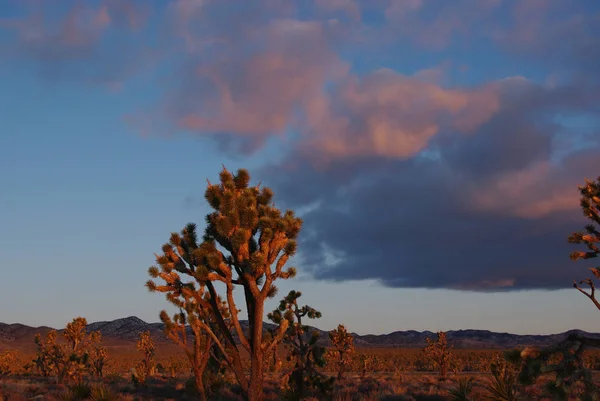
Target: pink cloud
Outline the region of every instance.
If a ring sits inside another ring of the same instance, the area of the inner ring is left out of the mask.
[[[308,108],[308,116],[310,137],[305,145],[331,158],[373,155],[396,158],[409,158],[427,147],[428,143],[443,128],[461,130],[465,132],[472,131],[492,116],[499,108],[498,93],[489,86],[471,90],[445,89],[438,85],[424,81],[416,77],[408,77],[389,70],[381,70],[361,79],[349,76],[330,100],[318,99],[319,103]]]
[[[18,42],[33,52],[56,56],[65,55],[73,51],[84,50],[95,45],[111,21],[106,5],[102,5],[97,8],[88,8],[77,2],[60,21],[46,19],[44,10],[36,9],[26,17],[18,19],[4,20],[2,26],[16,33]]]
[[[260,31],[253,32],[264,49],[248,56],[237,54],[237,47],[225,48],[224,52],[217,61],[195,63],[188,79],[200,85],[187,90],[180,91],[168,108],[170,117],[179,127],[202,134],[229,133],[249,137],[254,141],[263,142],[269,135],[282,135],[287,128],[294,125],[303,107],[321,92],[324,83],[342,73],[346,67],[329,48],[325,23],[310,21],[306,22],[289,19],[276,19]]]
[[[149,14],[149,9],[145,4],[132,1],[103,0],[93,3],[82,1],[67,1],[61,2],[49,0],[45,2],[23,1],[20,14],[7,19],[0,20],[0,28],[12,34],[12,41],[3,49],[12,61],[26,60],[33,61],[35,66],[39,67],[40,75],[54,82],[60,79],[80,80],[114,90],[116,83],[122,84],[131,73],[149,65],[149,55],[145,46],[141,45],[133,49],[119,43],[107,45],[104,40],[115,29],[120,29],[123,35],[141,29],[144,25]],[[123,43],[128,43],[130,38],[126,39]]]
[[[580,193],[577,188],[583,181],[583,177],[594,177],[600,169],[600,161],[597,157],[597,150],[583,151],[574,153],[561,163],[552,163],[548,161],[542,161],[535,163],[524,169],[509,171],[483,188],[472,188],[472,206],[480,211],[499,212],[503,214],[532,219],[536,219],[556,213],[578,209]]]

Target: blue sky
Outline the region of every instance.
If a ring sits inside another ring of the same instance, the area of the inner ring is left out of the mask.
[[[207,178],[216,182],[222,163],[229,169],[248,168],[254,179],[274,188],[276,205],[301,211],[304,223],[296,265],[301,275],[280,285],[280,295],[293,288],[303,291],[303,301],[324,312],[319,327],[329,330],[341,322],[357,333],[383,333],[402,329],[433,330],[476,328],[519,333],[552,333],[574,328],[600,332],[593,305],[569,286],[587,275],[585,262],[569,262],[568,234],[587,224],[578,208],[578,185],[600,174],[600,82],[593,66],[600,66],[598,23],[600,8],[595,1],[524,0],[396,1],[322,0],[293,3],[276,0],[253,0],[242,14],[236,1],[10,1],[0,3],[0,250],[3,278],[0,284],[1,321],[59,327],[80,314],[92,322],[133,315],[154,322],[167,302],[144,289],[148,268],[170,234],[192,221],[202,225],[208,209],[202,200]]]

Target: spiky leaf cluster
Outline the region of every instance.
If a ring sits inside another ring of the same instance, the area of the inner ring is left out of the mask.
[[[574,233],[568,239],[570,243],[577,244],[585,244],[588,251],[575,251],[570,254],[572,260],[597,258],[600,254],[600,177],[595,181],[585,180],[586,184],[579,187],[581,195],[580,204],[582,209],[583,215],[591,221],[591,224],[585,226],[585,230]],[[592,271],[596,277],[600,277],[600,268],[591,268]]]
[[[295,275],[295,269],[282,270],[288,259],[295,254],[297,246],[296,240],[301,228],[302,222],[290,209],[283,213],[272,204],[273,193],[269,188],[249,187],[249,173],[241,168],[235,176],[224,168],[220,174],[220,184],[209,184],[204,196],[215,211],[206,216],[207,225],[204,236],[204,242],[213,246],[206,248],[206,260],[210,261],[209,270],[216,271],[223,269],[235,272],[241,280],[252,280],[256,282],[264,278],[273,280],[277,278],[288,278]],[[228,252],[231,257],[225,258],[217,248],[217,244]],[[275,263],[275,271],[270,270]]]
[[[580,203],[584,216],[590,220],[591,224],[587,225],[583,231],[573,233],[568,239],[569,242],[575,244],[586,244],[587,251],[573,251],[570,256],[572,260],[576,261],[581,259],[585,260],[597,258],[600,254],[600,177],[595,181],[585,180],[585,185],[579,187],[581,195]],[[595,295],[595,285],[593,279],[589,277],[582,280],[573,282],[573,287],[590,299],[600,311],[600,304]],[[600,267],[591,267],[590,270],[596,278],[600,278]],[[579,286],[584,283],[590,288],[589,292]]]
[[[76,351],[80,343],[82,343],[86,338],[86,332],[87,320],[83,317],[76,317],[73,321],[67,324],[64,331],[64,336],[67,341],[70,345],[73,351]]]

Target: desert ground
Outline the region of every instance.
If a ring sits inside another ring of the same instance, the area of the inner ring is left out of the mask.
[[[544,385],[554,377],[548,376],[540,377],[534,384],[526,386],[520,385],[510,379],[510,374],[502,378],[501,383],[505,385],[508,393],[511,388],[519,391],[519,398],[491,394],[489,388],[495,381],[491,371],[493,364],[502,364],[503,351],[498,349],[452,349],[449,371],[445,377],[441,376],[432,360],[425,355],[422,350],[413,348],[370,347],[357,349],[343,378],[334,382],[332,391],[326,395],[313,391],[302,399],[353,400],[481,400],[485,399],[502,400],[518,399],[551,400],[542,396]],[[31,363],[36,356],[34,347],[23,341],[18,342],[12,351],[15,358],[10,364],[9,373],[0,376],[0,393],[4,400],[75,400],[79,399],[102,400],[190,400],[197,399],[189,364],[179,347],[166,343],[158,343],[155,355],[156,373],[141,383],[134,380],[131,373],[142,357],[140,353],[131,342],[107,339],[105,345],[108,356],[102,377],[87,376],[79,383],[59,382],[55,376],[43,377],[36,372]],[[293,364],[285,359],[286,351],[281,347],[276,359],[282,362],[277,367],[272,359],[268,362],[265,384],[265,399],[272,400],[288,399],[282,386],[282,374]],[[212,383],[208,399],[221,400],[244,400],[232,374],[226,373]],[[600,352],[588,351],[584,356],[585,366],[593,371],[594,382],[600,383]],[[466,399],[449,392],[459,389],[461,384],[471,383],[472,390]],[[326,365],[322,370],[325,375],[335,377],[335,368]],[[9,350],[4,346],[0,352],[4,357]],[[568,399],[580,399],[574,395]]]

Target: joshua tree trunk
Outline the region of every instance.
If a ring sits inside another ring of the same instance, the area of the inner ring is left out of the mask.
[[[251,360],[251,367],[248,397],[249,401],[259,401],[263,400],[263,378],[264,374],[263,369],[263,361],[262,336],[264,304],[261,300],[252,300],[251,304],[253,312],[251,319],[252,324],[250,328],[251,332],[251,347],[252,351]]]
[[[195,380],[195,384],[198,392],[198,399],[201,401],[207,401],[206,393],[205,390],[203,382],[203,371],[202,367],[195,365],[193,367]]]
[[[338,375],[337,379],[340,380],[342,380],[344,371],[344,366],[341,362],[340,364],[339,371],[338,370]],[[340,358],[341,360],[341,357]]]

